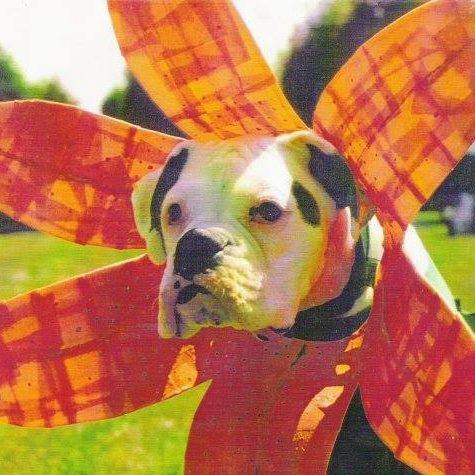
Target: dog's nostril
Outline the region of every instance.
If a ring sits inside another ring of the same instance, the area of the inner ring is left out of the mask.
[[[217,241],[197,229],[193,229],[184,234],[177,245],[174,262],[174,269],[175,273],[180,275],[188,280],[192,280],[193,276],[202,273],[213,268],[219,263],[216,254],[223,250],[224,246]]]

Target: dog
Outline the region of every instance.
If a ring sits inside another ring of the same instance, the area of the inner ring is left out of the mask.
[[[184,141],[175,148],[163,169],[145,176],[137,185],[132,197],[136,223],[141,236],[145,239],[150,257],[156,263],[166,263],[159,296],[159,331],[162,338],[189,338],[204,327],[230,327],[251,332],[259,338],[262,330],[271,328],[287,337],[308,340],[337,340],[349,336],[363,324],[370,314],[375,275],[383,250],[383,236],[381,227],[364,200],[352,177],[349,168],[330,143],[310,131],[301,131],[273,137],[247,137],[208,143]],[[394,458],[369,427],[358,394],[356,394],[335,447],[330,473],[373,473],[374,460],[380,460],[395,473],[414,473]],[[406,234],[404,248],[422,275],[436,272],[415,231],[411,228]],[[361,454],[371,454],[362,461]]]

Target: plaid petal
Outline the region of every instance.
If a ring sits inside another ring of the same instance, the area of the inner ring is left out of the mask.
[[[202,348],[209,348],[209,343],[203,345],[177,340],[160,340],[157,331],[157,312],[156,301],[163,268],[154,265],[144,256],[17,297],[0,305],[0,421],[18,425],[47,427],[108,418],[127,413],[179,393],[200,382],[195,361]]]
[[[104,419],[124,414],[173,396],[209,379],[212,384],[194,420],[187,456],[187,471],[211,474],[213,469],[233,461],[233,466],[243,469],[256,466],[265,470],[273,467],[298,468],[299,473],[313,473],[316,466],[324,471],[348,404],[357,384],[359,354],[362,338],[359,334],[338,342],[317,343],[288,339],[269,331],[263,342],[243,331],[209,329],[188,340],[160,340],[157,331],[157,295],[163,268],[154,265],[144,256],[14,298],[1,305],[0,350],[0,421],[23,426],[52,426]]]
[[[283,338],[271,332],[267,333],[268,341],[249,340],[243,332],[237,332],[233,339],[225,344],[215,343],[216,354],[212,361],[216,369],[208,371],[217,375],[214,379],[195,416],[188,443],[186,457],[186,473],[215,474],[224,473],[325,473],[335,439],[340,429],[347,407],[357,385],[359,353],[363,335],[356,334],[349,338],[336,342],[308,342]]]
[[[259,135],[272,135],[306,128],[286,99],[246,27],[230,1],[224,0],[195,1],[191,0],[109,0],[109,8],[118,42],[131,70],[157,104],[175,124],[192,137],[200,139],[224,139],[248,134]]]
[[[264,342],[245,332],[223,329],[206,329],[189,340],[159,339],[157,328],[157,298],[163,267],[152,264],[145,255],[17,297],[0,305],[0,421],[23,426],[55,426],[115,417],[173,396],[210,379],[214,382],[194,420],[192,443],[187,461],[192,466],[203,463],[192,455],[203,440],[210,445],[204,434],[221,419],[228,422],[217,427],[211,440],[229,438],[230,445],[225,444],[214,463],[223,463],[231,457],[238,463],[252,464],[255,454],[246,449],[248,440],[254,440],[253,450],[265,450],[273,460],[285,446],[296,456],[289,458],[289,464],[300,464],[305,452],[325,466],[349,400],[355,388],[359,350],[363,338],[359,335],[339,342],[317,343],[288,339],[269,331]],[[233,416],[249,409],[247,421],[240,424]],[[269,436],[280,434],[277,439],[255,439],[265,429]],[[315,450],[314,443],[326,440],[326,451]],[[215,412],[210,420],[206,406]],[[249,436],[238,438],[249,429]],[[259,459],[263,467],[269,462]],[[260,414],[261,409],[266,414],[263,420]]]
[[[141,248],[145,246],[135,227],[130,197],[133,183],[145,174],[162,165],[166,156],[181,139],[130,125],[124,122],[83,111],[72,106],[39,101],[0,102],[0,210],[14,218],[45,232],[72,241],[118,248]]]
[[[401,249],[403,232],[433,191],[456,165],[475,138],[475,4],[467,0],[439,0],[425,4],[385,29],[360,48],[327,87],[316,109],[314,127],[333,143],[348,160],[358,182],[375,206],[385,231],[385,254],[380,268],[381,278],[377,286],[373,311],[367,326],[361,377],[362,397],[369,420],[382,439],[400,459],[422,473],[473,473],[474,422],[471,418],[475,406],[467,394],[474,393],[475,385],[470,377],[475,369],[475,340],[460,316],[447,307],[438,293],[418,274]]]
[[[475,444],[475,400],[473,396],[475,392],[475,338],[465,322],[447,306],[436,291],[419,276],[403,252],[398,249],[386,250],[382,265],[382,277],[377,289],[373,311],[365,337],[363,373],[360,382],[363,400],[369,421],[382,439],[400,459],[422,473],[439,474],[467,474],[475,472],[474,448]]]
[[[437,0],[426,4],[398,20],[364,44],[337,74],[324,91],[315,111],[314,127],[336,146],[347,159],[359,183],[377,208],[377,213],[383,221],[393,220],[394,224],[389,234],[398,239],[406,225],[411,221],[436,188],[455,166],[475,138],[475,4],[469,0]]]

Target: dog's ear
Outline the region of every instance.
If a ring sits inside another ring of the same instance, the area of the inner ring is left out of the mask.
[[[151,203],[153,194],[159,178],[160,172],[156,171],[149,174],[144,177],[134,185],[134,189],[132,195],[132,202],[136,226],[141,236],[145,240],[148,252],[153,262],[157,264],[163,263],[166,258],[161,234],[152,228],[151,209]]]
[[[279,139],[287,146],[297,146],[301,149],[305,147],[309,173],[326,192],[334,202],[337,209],[342,209],[349,207],[353,223],[352,230],[353,237],[357,238],[361,230],[373,215],[374,212],[365,195],[357,185],[352,173],[345,159],[340,156],[332,144],[310,130],[305,130],[284,135]]]
[[[134,216],[137,228],[141,236],[146,242],[148,252],[152,260],[158,264],[163,263],[166,259],[166,254],[161,223],[162,205],[167,192],[175,185],[188,159],[188,148],[181,143],[172,153],[162,170],[155,171],[147,175],[135,184],[132,196],[132,203],[134,211]]]

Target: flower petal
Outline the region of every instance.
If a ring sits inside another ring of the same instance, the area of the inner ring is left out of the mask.
[[[242,20],[230,1],[224,0],[195,1],[191,0],[172,1],[140,0],[109,0],[109,8],[116,35],[123,54],[131,70],[156,103],[174,123],[193,138],[202,139],[230,138],[246,134],[263,135],[272,135],[306,128],[286,99]]]
[[[206,356],[210,346],[206,336],[190,341],[160,339],[157,330],[157,295],[163,268],[154,265],[145,257],[140,257],[17,297],[1,305],[0,350],[0,421],[25,426],[54,426],[109,418],[135,410],[179,393],[203,381],[196,366],[197,357]]]
[[[314,128],[336,146],[347,159],[359,183],[377,208],[379,216],[384,220],[393,219],[395,224],[389,233],[400,238],[405,227],[414,217],[436,188],[455,166],[475,138],[475,5],[469,0],[437,0],[426,4],[401,18],[364,44],[337,74],[324,91],[315,111]]]
[[[130,197],[133,183],[148,172],[161,166],[169,152],[181,139],[136,127],[118,120],[84,111],[72,106],[40,101],[17,101],[0,103],[0,210],[16,219],[40,230],[71,241],[120,248],[141,248],[145,246],[135,227]]]
[[[186,456],[186,473],[221,473],[223,466],[232,467],[232,473],[324,473],[349,402],[357,384],[359,353],[362,335],[355,335],[348,339],[337,342],[307,342],[276,336],[264,342],[249,340],[242,332],[224,345],[216,342],[214,346],[216,355],[210,364],[216,367],[208,372],[219,374],[214,379],[195,416],[190,435]]]
[[[397,457],[421,473],[445,473],[449,474],[474,473],[475,421],[472,416],[475,412],[475,378],[475,338],[460,315],[449,308],[435,290],[416,272],[406,256],[400,249],[386,250],[382,263],[382,277],[377,289],[372,315],[368,323],[365,339],[363,372],[360,383],[365,411],[372,426]]]
[[[195,418],[187,459],[187,468],[198,468],[209,462],[212,467],[232,462],[237,467],[259,466],[266,469],[274,464],[308,470],[309,466],[325,468],[347,406],[356,386],[361,335],[337,342],[315,343],[289,339],[268,331],[267,341],[261,341],[244,331],[208,329],[187,340],[160,340],[157,330],[157,296],[163,268],[152,264],[147,257],[143,256],[9,300],[1,305],[0,350],[0,421],[18,425],[47,427],[103,419],[121,415],[173,396],[211,378],[212,384]]]

